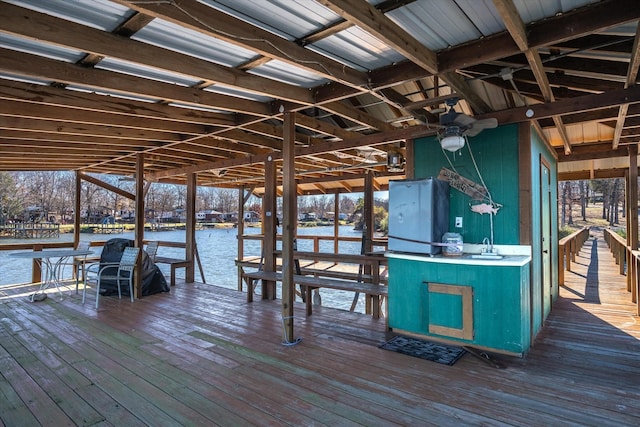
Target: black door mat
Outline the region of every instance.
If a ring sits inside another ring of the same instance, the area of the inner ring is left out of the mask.
[[[451,366],[466,353],[462,347],[451,346],[439,343],[431,342],[410,337],[396,336],[380,346],[380,348],[423,359]]]

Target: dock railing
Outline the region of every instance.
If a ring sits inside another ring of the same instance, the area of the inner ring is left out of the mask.
[[[571,271],[571,262],[575,262],[576,255],[589,237],[589,227],[583,227],[583,228],[559,240],[558,261],[559,286],[564,284],[564,271]]]
[[[9,252],[25,250],[38,251],[56,249],[69,249],[73,248],[73,242],[26,242],[22,243],[18,243],[0,244],[0,251],[4,251]],[[42,271],[40,262],[35,258],[32,262],[31,273],[32,271],[32,283],[40,283],[42,280]],[[105,242],[91,242],[91,246],[103,246]]]
[[[29,239],[52,238],[57,238],[60,234],[60,223],[38,222],[27,222],[25,223],[15,223],[3,225],[0,226],[0,237],[6,237],[16,239]]]
[[[297,235],[296,238],[298,242],[305,240],[311,240],[313,243],[313,252],[320,252],[320,241],[330,241],[334,242],[333,248],[335,253],[339,253],[339,242],[361,242],[362,238],[355,236],[343,236],[321,235]],[[238,245],[243,245],[245,240],[251,240],[260,241],[262,251],[262,243],[264,239],[264,235],[260,234],[245,234],[238,237]],[[387,244],[387,239],[374,238],[372,242],[372,247],[382,247],[386,248]],[[276,239],[281,242],[282,236],[281,235],[277,235]]]
[[[636,250],[632,250],[628,244],[626,239],[610,229],[604,229],[604,238],[610,249],[619,268],[619,274],[627,276],[627,291],[631,293],[631,301],[637,305],[636,312],[640,316],[640,304],[638,304],[638,295],[640,291],[638,288],[640,281],[639,275],[640,267],[640,251]]]
[[[335,275],[342,279],[353,280],[363,280],[377,285],[387,280],[380,276],[381,265],[386,264],[386,259],[381,255],[387,247],[387,238],[374,238],[372,242],[373,253],[363,254],[348,254],[339,252],[339,242],[346,242],[357,243],[362,242],[362,237],[352,236],[346,236],[296,235],[298,243],[303,240],[311,240],[314,248],[310,251],[296,251],[295,255],[296,261],[309,260],[309,264],[302,268],[302,273],[312,275],[317,277]],[[260,241],[260,254],[264,249],[263,243],[265,237],[261,234],[245,234],[238,237],[239,255],[235,262],[238,267],[238,291],[244,291],[244,272],[243,268],[251,266],[260,268],[262,261],[260,256],[244,257],[244,241]],[[313,269],[314,265],[325,262],[335,265],[361,265],[362,270],[355,274],[345,273],[337,274],[325,267],[321,269]],[[334,241],[333,252],[320,252],[321,241]],[[281,256],[281,251],[277,250],[273,254],[277,257]],[[276,238],[279,242],[283,236],[277,234]],[[382,251],[375,251],[381,247]]]
[[[46,250],[68,248],[73,248],[73,242],[25,242],[23,243],[16,243],[0,244],[0,251],[13,252],[23,250],[39,251]],[[42,274],[40,262],[34,259],[31,266],[32,276],[32,283],[38,283],[42,281]],[[183,242],[159,241],[159,247],[174,248],[174,250],[178,248],[186,250],[186,244]],[[194,255],[194,263],[199,269],[201,278],[205,283],[205,279],[202,265],[196,246],[196,251]],[[102,248],[106,242],[101,240],[89,242],[92,248],[97,247]],[[144,243],[149,243],[145,238]],[[186,259],[186,253],[184,258]]]

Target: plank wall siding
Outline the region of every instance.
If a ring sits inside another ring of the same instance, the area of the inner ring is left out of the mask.
[[[384,319],[320,307],[305,319],[303,305],[297,302],[294,331],[303,341],[294,347],[281,346],[282,328],[280,300],[248,303],[242,293],[209,285],[180,283],[169,292],[130,302],[112,297],[101,298],[100,311],[95,312],[92,297],[83,307],[80,296],[69,290],[62,301],[55,295],[41,303],[27,303],[25,286],[5,287],[0,298],[0,426],[120,426],[243,425],[414,426],[441,425],[640,426],[640,325],[625,285],[602,238],[589,240],[566,276],[566,284],[531,352],[524,359],[500,357],[509,367],[497,370],[468,354],[451,367],[378,349],[387,338]]]

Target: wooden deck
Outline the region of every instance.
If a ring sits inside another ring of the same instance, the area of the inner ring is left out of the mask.
[[[179,284],[168,292],[132,302],[111,297],[102,298],[98,313],[90,300],[83,307],[74,292],[68,292],[62,301],[55,295],[41,303],[27,303],[27,286],[2,287],[0,297],[0,425],[12,426],[85,426],[272,425],[388,426],[393,425],[511,425],[640,426],[640,321],[633,313],[633,305],[602,238],[588,241],[567,276],[565,287],[532,351],[523,359],[501,357],[508,368],[495,369],[466,353],[453,367],[377,349],[386,338],[383,319],[318,306],[307,319],[302,302],[296,307],[295,332],[303,341],[295,346],[282,346],[281,301],[258,301],[247,305],[244,293],[202,284]]]

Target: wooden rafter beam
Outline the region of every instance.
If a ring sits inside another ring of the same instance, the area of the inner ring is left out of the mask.
[[[616,158],[618,157],[623,158],[628,156],[627,147],[619,147],[613,151],[611,148],[611,144],[608,142],[603,142],[601,143],[587,144],[575,146],[570,155],[565,154],[563,150],[559,148],[556,150],[559,162],[564,162],[588,160]]]
[[[625,83],[625,88],[636,84],[638,73],[640,66],[640,22],[636,28],[636,34],[632,50]],[[629,108],[629,104],[625,103],[625,104],[620,105],[612,143],[612,148],[614,149],[618,148],[623,131]]]
[[[77,175],[83,180],[86,181],[113,192],[131,200],[136,200],[136,196],[133,194],[103,181],[87,174],[81,172]]]
[[[262,56],[277,59],[334,81],[340,82],[359,89],[366,87],[367,80],[365,74],[347,67],[337,62],[329,60],[325,57],[286,40],[270,32],[248,24],[241,20],[194,0],[183,0],[179,2],[143,2],[119,0],[112,0],[122,5],[153,17],[162,19],[206,35],[220,39],[237,46],[254,51]]]
[[[526,25],[526,33],[528,37],[528,47],[539,48],[578,38],[629,22],[640,19],[640,2],[633,0],[604,0],[570,12]],[[509,33],[500,33],[436,53],[439,72],[463,69],[519,54],[521,51]],[[408,81],[428,77],[433,75],[409,60],[395,65],[372,71],[369,76],[370,86],[373,90],[396,85]],[[353,95],[353,89],[331,83],[317,89],[315,97],[317,102],[348,97]]]
[[[314,155],[364,146],[368,146],[385,143],[390,143],[412,139],[435,134],[436,130],[432,127],[426,126],[415,126],[410,128],[347,139],[342,141],[330,142],[320,145],[296,148],[296,157],[303,156]],[[275,152],[267,155],[246,156],[245,158],[215,162],[207,162],[185,168],[178,168],[161,171],[151,175],[150,178],[154,180],[179,175],[190,172],[196,172],[208,169],[233,167],[243,165],[251,165],[263,163],[270,156],[272,160],[281,158],[281,153]]]
[[[4,3],[0,11],[0,31],[37,40],[46,40],[59,46],[78,50],[102,57],[111,57],[160,69],[166,69],[170,65],[169,71],[196,79],[209,81],[265,96],[270,96],[295,102],[310,105],[313,101],[308,91],[303,88],[298,88],[270,79],[250,74],[240,70],[226,67],[201,59],[89,27],[66,20]],[[153,18],[147,16],[148,22]]]
[[[19,52],[6,49],[0,49],[0,70],[5,72],[43,80],[61,82],[65,84],[85,86],[98,91],[121,93],[119,94],[183,103],[198,108],[208,108],[240,113],[253,114],[259,116],[266,117],[271,115],[271,109],[265,104],[236,97],[197,90],[176,85],[100,69],[91,69],[26,53]]]
[[[365,30],[415,63],[419,65],[432,74],[436,74],[438,71],[436,55],[434,52],[426,48],[413,37],[389,19],[380,11],[365,1],[337,0],[318,0],[319,3],[330,9],[345,19]]]
[[[228,127],[236,125],[235,115],[177,108],[170,106],[126,99],[81,92],[74,92],[58,88],[12,81],[8,82],[0,80],[0,100],[16,100],[22,102],[26,102],[36,105],[54,106],[82,110],[77,113],[82,115],[82,111],[106,112],[112,114],[120,114],[126,116],[161,120],[169,123],[174,122],[196,123],[211,127]]]
[[[411,61],[418,65],[431,74],[439,73],[436,53],[427,48],[403,29],[388,18],[380,11],[365,1],[357,2],[349,0],[319,0],[319,2],[349,21],[357,25],[396,50]],[[487,112],[491,110],[486,102],[474,92],[470,88],[463,78],[454,72],[446,72],[439,75],[448,85],[457,92],[478,112]]]
[[[617,106],[624,103],[635,104],[640,103],[640,87],[634,86],[625,89],[621,89],[604,93],[587,95],[573,98],[559,100],[555,102],[551,103],[534,104],[529,106],[508,109],[476,116],[477,120],[492,117],[497,119],[500,124],[516,123],[536,119],[549,118],[555,115],[574,114],[583,113]]]
[[[506,26],[507,30],[520,50],[525,54],[531,70],[539,87],[545,102],[555,102],[555,97],[550,85],[539,53],[535,47],[530,49],[525,25],[520,16],[512,0],[493,0],[494,5]],[[553,120],[561,138],[566,154],[571,153],[571,145],[564,125],[560,116],[554,116]]]

